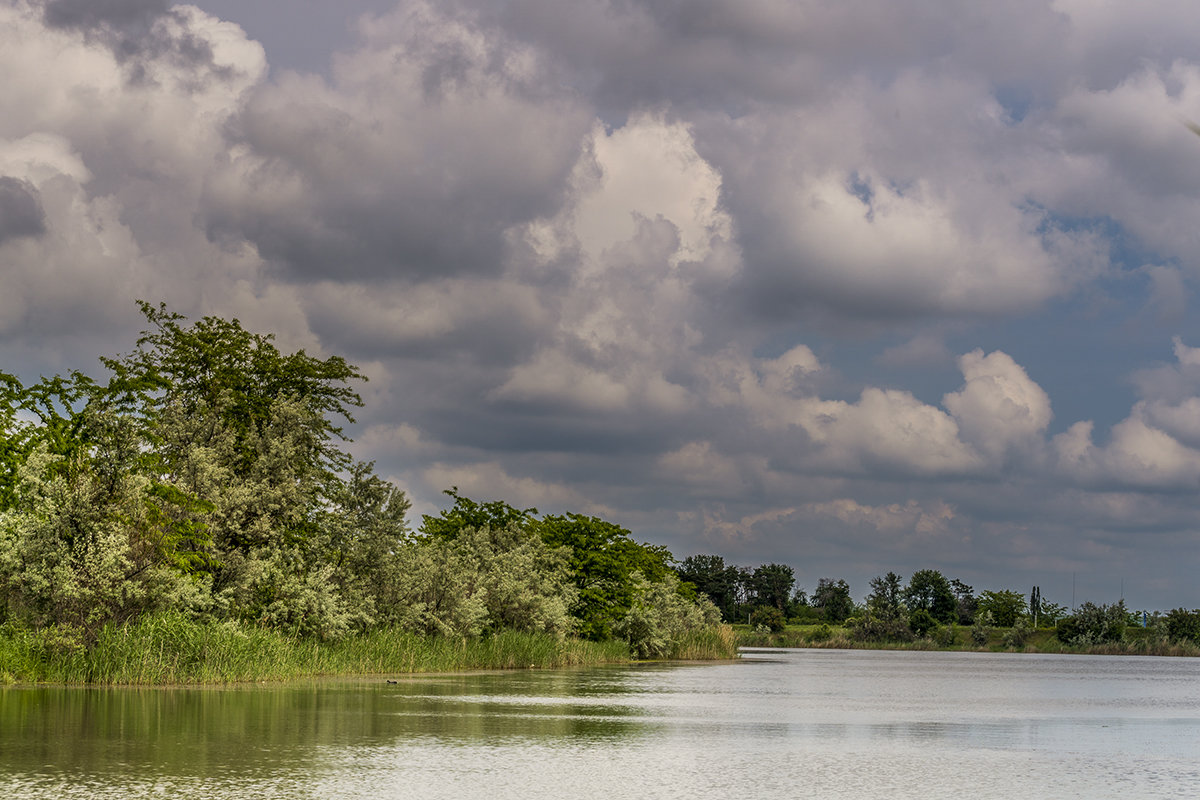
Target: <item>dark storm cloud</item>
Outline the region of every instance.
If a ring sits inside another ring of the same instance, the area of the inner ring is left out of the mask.
[[[155,18],[167,12],[170,5],[167,0],[50,0],[45,4],[44,17],[48,25],[59,28],[88,29],[107,27],[124,31],[146,31]]]
[[[45,217],[37,188],[27,181],[7,176],[0,176],[0,244],[17,237],[38,236],[45,232]]]
[[[169,0],[48,0],[44,8],[44,19],[49,27],[81,31],[90,38],[104,42],[129,69],[129,79],[135,83],[146,79],[145,62],[152,59],[166,57],[179,66],[212,67],[213,54],[211,47],[205,40],[187,32],[171,34],[162,30],[156,23],[173,14]]]

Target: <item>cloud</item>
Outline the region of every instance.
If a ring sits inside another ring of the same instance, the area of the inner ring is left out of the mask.
[[[7,240],[22,237],[35,237],[45,232],[45,224],[44,213],[37,188],[27,180],[0,175],[0,246]]]
[[[943,404],[957,420],[965,440],[994,460],[1002,460],[1013,450],[1026,450],[1036,446],[1049,425],[1052,415],[1048,396],[1009,355],[999,351],[985,355],[981,349],[961,356],[959,362],[966,384],[960,391],[948,394],[943,398]]]
[[[238,120],[237,135],[225,164],[208,182],[204,209],[209,234],[221,240],[248,240],[289,279],[306,281],[334,273],[341,279],[380,280],[456,275],[498,275],[503,268],[506,231],[558,209],[567,175],[579,157],[592,117],[570,94],[558,89],[533,50],[462,18],[450,17],[427,3],[409,3],[363,27],[362,47],[336,61],[332,86],[317,76],[288,73],[256,93]]]
[[[0,5],[0,332],[7,360],[29,374],[79,367],[129,346],[139,326],[132,298],[163,299],[184,313],[235,316],[289,348],[344,355],[372,375],[356,448],[435,511],[447,486],[519,504],[610,515],[682,553],[709,546],[744,559],[787,560],[831,575],[938,559],[1002,579],[1124,560],[1136,537],[1168,569],[1184,570],[1176,551],[1191,528],[1200,463],[1200,360],[1192,314],[1200,143],[1177,118],[1200,118],[1200,22],[1181,5],[1022,1],[988,6],[910,0],[814,5],[769,0],[680,2],[407,0],[357,23],[357,40],[318,72],[268,70],[266,53],[233,22],[159,1],[51,2]],[[1166,323],[1177,336],[1173,363],[1155,366]],[[1136,397],[1115,411],[1096,402],[1129,384]]]

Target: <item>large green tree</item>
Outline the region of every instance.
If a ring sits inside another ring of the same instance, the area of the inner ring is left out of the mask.
[[[867,610],[880,620],[891,621],[900,619],[904,612],[903,599],[903,587],[901,577],[894,572],[889,571],[886,575],[873,578],[870,582],[871,591],[867,598],[866,603]]]
[[[925,610],[938,622],[947,623],[956,621],[958,617],[958,601],[949,580],[944,577],[940,571],[929,569],[915,571],[904,591],[904,602],[910,611]]]
[[[740,583],[742,578],[741,571],[735,566],[726,564],[723,557],[716,555],[703,554],[686,557],[681,563],[678,570],[679,578],[695,586],[696,590],[709,598],[719,609],[725,621],[733,621],[737,613]]]
[[[854,611],[854,603],[850,593],[849,583],[842,579],[821,578],[813,595],[811,603],[813,607],[820,609],[825,620],[829,622],[840,623],[846,620]]]

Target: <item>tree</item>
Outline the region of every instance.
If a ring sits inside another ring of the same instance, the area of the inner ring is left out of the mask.
[[[951,580],[951,588],[956,598],[958,622],[965,625],[973,624],[977,606],[977,599],[974,594],[973,587],[956,578]]]
[[[870,583],[872,592],[867,596],[866,604],[867,610],[873,615],[882,620],[889,621],[900,619],[903,613],[902,596],[902,578],[894,572],[889,571],[885,576],[873,578]]]
[[[812,605],[821,609],[826,621],[840,624],[852,614],[854,609],[854,604],[850,594],[850,587],[845,580],[839,579],[821,578],[813,595]]]
[[[782,564],[770,563],[755,568],[751,576],[750,583],[755,605],[773,607],[783,614],[789,609],[791,594],[795,582],[793,568]]]
[[[538,512],[536,508],[518,509],[503,501],[478,502],[462,496],[456,486],[442,492],[454,499],[453,507],[442,511],[438,517],[424,515],[421,530],[423,535],[439,538],[455,538],[463,529],[501,529],[513,525],[528,527],[537,523],[536,516]]]
[[[280,353],[271,336],[250,333],[237,322],[207,317],[191,325],[164,307],[139,304],[150,325],[129,355],[100,359],[112,374],[103,384],[77,372],[24,387],[12,376],[0,376],[0,508],[10,508],[4,547],[19,565],[5,572],[5,606],[48,625],[60,620],[92,629],[163,605],[330,637],[372,621],[373,579],[352,580],[349,570],[387,557],[406,536],[404,494],[374,477],[370,464],[358,464],[340,447],[345,438],[340,425],[362,401],[348,382],[366,378],[342,359]],[[79,559],[52,557],[59,585],[80,598],[92,593],[86,620],[42,590],[33,552],[60,553],[80,545]]]
[[[913,574],[904,592],[904,601],[910,611],[925,610],[938,622],[954,622],[957,618],[958,602],[952,590],[950,582],[938,570],[926,569],[919,570]]]
[[[1001,627],[1011,627],[1016,624],[1017,620],[1028,613],[1025,598],[1021,593],[1009,590],[985,591],[980,594],[978,602],[978,613],[989,613],[994,625]]]
[[[669,565],[671,557],[664,547],[638,543],[632,539],[629,531],[613,523],[592,517],[569,513],[561,516],[546,516],[537,523],[537,529],[546,543],[552,547],[567,547],[569,551],[569,568],[579,594],[571,612],[578,622],[578,632],[585,638],[603,640],[614,636],[616,623],[626,615],[634,599],[635,584],[634,573],[653,584],[664,580],[668,574],[674,574]]]
[[[684,558],[677,571],[680,579],[695,586],[696,590],[709,598],[721,612],[724,621],[733,621],[737,610],[740,574],[736,566],[727,566],[721,556],[713,555],[695,555]]]

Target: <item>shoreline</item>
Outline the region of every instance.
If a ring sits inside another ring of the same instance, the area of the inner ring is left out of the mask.
[[[1182,657],[1200,657],[1200,646],[1189,643],[1171,642],[1151,629],[1132,629],[1121,641],[1089,644],[1066,644],[1058,640],[1052,627],[1033,630],[1021,646],[1006,644],[1005,637],[1010,628],[991,628],[986,644],[978,645],[971,641],[971,628],[955,626],[949,633],[941,633],[941,641],[930,638],[921,638],[906,642],[884,641],[860,641],[852,638],[848,630],[840,627],[827,629],[830,633],[829,638],[822,638],[821,625],[790,626],[780,633],[756,633],[744,625],[734,626],[738,648],[775,648],[938,651],[955,652],[1060,654],[1065,655],[1104,655]]]
[[[598,642],[558,635],[505,630],[477,637],[423,636],[396,629],[377,629],[331,641],[291,636],[278,631],[233,623],[194,622],[178,614],[160,614],[122,625],[106,625],[89,644],[53,629],[31,630],[0,625],[0,685],[137,686],[183,686],[249,684],[328,678],[365,679],[488,671],[510,671],[629,664],[638,663],[625,640]],[[724,660],[736,654],[734,635],[728,626],[680,635],[671,660]]]

